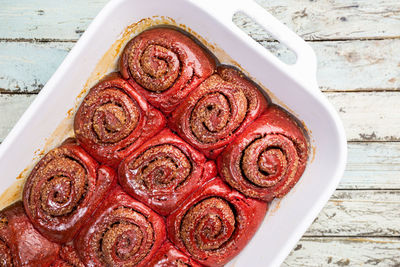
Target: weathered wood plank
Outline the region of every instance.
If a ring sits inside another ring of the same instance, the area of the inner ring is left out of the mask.
[[[309,42],[317,55],[318,63],[317,80],[321,90],[326,91],[371,91],[400,90],[400,51],[400,39],[392,40],[366,41],[339,41]],[[295,54],[279,43],[275,42],[262,41],[261,44],[283,61],[287,63],[291,63],[295,62]]]
[[[338,40],[354,38],[368,39],[383,38],[391,38],[400,36],[400,2],[396,0],[354,0],[350,1],[346,0],[256,0],[259,4],[275,16],[302,37],[307,40],[319,40],[323,39]],[[262,30],[258,27],[249,19],[244,16],[235,16],[234,21],[252,35],[257,40],[264,40],[268,38]]]
[[[299,34],[304,38],[309,40],[324,39],[371,38],[383,38],[400,36],[400,3],[396,0],[354,0],[350,2],[343,0],[257,0],[257,2]],[[17,1],[3,0],[0,15],[2,22],[0,26],[0,38],[24,38],[77,39],[88,26],[90,22],[106,3],[107,0],[87,0],[83,6],[80,0],[64,1],[39,0],[35,1],[23,0]],[[254,27],[253,23],[239,16],[235,21],[246,29],[258,40],[265,40],[266,36]]]
[[[349,266],[360,266],[367,267],[374,266],[385,267],[389,266],[396,267],[400,267],[400,240],[397,238],[302,238],[294,249],[282,265],[282,266],[304,266],[317,267],[334,266],[338,267]]]
[[[325,93],[330,102],[334,105],[343,121],[348,141],[399,141],[400,139],[399,127],[400,123],[399,107],[400,99],[400,92],[364,92],[360,93]]]
[[[305,236],[378,236],[400,236],[400,191],[382,190],[375,191],[371,190],[361,191],[363,190],[340,190],[335,192],[327,204],[307,231]]]
[[[44,85],[54,72],[72,47],[74,43],[61,42],[51,43],[0,42],[0,92],[39,92]]]
[[[0,143],[5,138],[8,133],[21,116],[26,109],[36,96],[37,95],[12,95],[0,94]]]
[[[348,161],[344,175],[338,188],[343,189],[400,189],[400,161],[400,142],[371,142],[367,143],[348,143]]]
[[[398,130],[398,125],[400,125],[400,118],[398,110],[398,106],[400,102],[400,92],[368,92],[356,93],[324,93],[328,98],[338,111],[343,121],[345,127],[348,140],[353,141],[400,141],[400,134]],[[8,118],[2,116],[3,120],[1,126],[3,130],[0,135],[0,141],[4,138],[5,134],[12,126],[14,121],[18,117],[17,114],[21,114],[26,107],[17,102],[22,98],[31,100],[33,99],[26,96],[16,95],[7,95],[0,98],[0,104],[2,111],[8,114],[12,114],[12,121]]]
[[[400,40],[381,40],[379,41],[320,42],[312,42],[311,44],[318,55],[319,65],[317,77],[321,89],[325,91],[339,90],[343,91],[366,90],[374,91],[391,90],[400,90],[400,48]],[[0,91],[15,92],[37,92],[54,72],[72,47],[74,43],[70,42],[31,43],[23,42],[0,42]],[[270,42],[261,43],[285,61],[289,62],[293,60],[292,55],[276,43]]]
[[[398,103],[400,103],[400,92],[371,92],[369,93],[326,93],[326,95],[338,111],[343,121],[345,128],[348,140],[353,141],[400,141],[400,134],[398,131],[398,125],[400,125],[400,118],[398,110]],[[3,114],[9,114],[13,116],[2,116],[0,138],[0,142],[5,136],[5,135],[11,128],[18,117],[25,109],[27,103],[34,98],[22,95],[3,95],[0,99],[0,104]],[[26,99],[23,104],[19,103],[20,99]]]
[[[1,23],[0,24],[0,38],[22,39],[50,39],[73,40],[77,40],[104,5],[109,1],[107,0],[91,0],[83,2],[79,0],[74,0],[68,1],[64,0],[60,1],[44,0],[33,1],[25,0],[17,1],[7,0],[3,0],[0,12]]]

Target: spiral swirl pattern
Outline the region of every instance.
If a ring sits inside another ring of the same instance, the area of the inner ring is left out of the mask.
[[[149,191],[159,190],[165,188],[171,187],[171,185],[175,187],[184,181],[189,175],[191,171],[191,163],[185,154],[175,146],[167,144],[152,147],[145,152],[137,159],[131,163],[130,168],[132,171],[136,172],[136,178],[138,182],[143,184]]]
[[[139,202],[132,199],[118,188],[115,188],[111,193],[109,197],[98,210],[89,224],[80,233],[78,237],[75,241],[75,245],[78,249],[78,252],[86,265],[91,266],[142,266],[155,252],[159,247],[165,238],[165,226],[161,217]]]
[[[189,195],[196,189],[198,185],[215,175],[215,165],[210,163],[205,164],[206,160],[204,156],[171,132],[170,130],[165,129],[148,141],[121,163],[119,170],[119,180],[124,190],[137,199],[145,203],[162,215],[167,215],[172,211]]]
[[[212,76],[206,80],[186,98],[172,114],[170,121],[171,127],[187,141],[200,150],[208,157],[214,159],[224,148],[228,144],[265,110],[268,104],[265,98],[259,91],[256,86],[244,77],[241,73],[230,67],[222,66],[217,69],[218,73]]]
[[[195,193],[188,199],[184,202],[180,208],[172,213],[167,219],[167,223],[169,238],[178,248],[187,253],[197,261],[208,266],[221,266],[225,264],[241,250],[247,243],[255,232],[262,220],[267,210],[267,204],[257,200],[246,198],[238,192],[232,190],[224,183],[218,177],[205,184],[203,188]]]
[[[28,178],[24,190],[24,203],[28,216],[41,233],[51,240],[58,242],[66,242],[72,239],[84,221],[96,207],[99,201],[104,197],[108,190],[116,180],[114,171],[107,167],[98,168],[98,165],[82,148],[75,144],[66,144],[49,152],[36,166]]]
[[[225,200],[218,198],[212,197],[199,202],[186,213],[182,221],[181,230],[181,237],[186,247],[191,254],[197,254],[203,251],[212,251],[221,248],[225,243],[229,241],[235,229],[235,217],[234,212]]]
[[[171,112],[179,103],[179,101],[185,97],[205,79],[213,73],[215,68],[215,63],[211,56],[190,38],[184,34],[174,29],[165,27],[151,29],[143,32],[131,40],[127,45],[121,58],[120,65],[121,73],[125,79],[129,79],[131,83],[141,94],[145,96],[150,103],[164,112]]]
[[[77,138],[85,149],[99,161],[115,167],[126,156],[145,141],[163,128],[165,124],[164,119],[160,112],[149,106],[145,99],[138,95],[128,83],[120,78],[115,74],[113,74],[92,88],[89,93],[85,98],[76,115],[74,125],[75,133]]]
[[[287,193],[295,184],[303,172],[306,164],[308,152],[306,140],[302,132],[297,125],[288,114],[276,106],[272,106],[267,112],[262,115],[241,135],[232,143],[227,147],[218,160],[219,168],[221,176],[233,187],[248,196],[260,199],[265,201],[269,201],[276,197],[280,197]]]

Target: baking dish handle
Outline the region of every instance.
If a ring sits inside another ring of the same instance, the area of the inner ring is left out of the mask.
[[[232,18],[234,14],[241,11],[257,22],[260,25],[277,40],[285,45],[290,49],[295,52],[297,59],[294,64],[288,64],[278,61],[280,65],[294,75],[309,88],[319,91],[316,79],[317,62],[315,53],[309,44],[307,44],[304,40],[282,23],[263,8],[251,0],[216,0],[212,1],[212,6],[220,5],[221,8],[218,8],[218,17],[227,23],[233,25],[233,28],[243,33],[245,33],[233,23]]]

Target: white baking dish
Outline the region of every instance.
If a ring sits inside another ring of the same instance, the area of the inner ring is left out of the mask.
[[[260,229],[249,245],[227,266],[279,266],[333,193],[343,173],[346,159],[346,141],[344,131],[338,116],[332,107],[318,89],[316,81],[316,60],[312,49],[301,39],[255,3],[246,1],[226,0],[203,0],[199,1],[183,0],[113,0],[101,11],[58,69],[1,145],[0,150],[0,192],[15,183],[15,178],[24,170],[21,176],[26,176],[31,165],[36,162],[42,152],[46,152],[55,146],[71,132],[72,115],[82,97],[81,88],[88,87],[99,77],[114,67],[112,60],[106,66],[97,64],[118,38],[127,26],[146,18],[154,16],[167,16],[174,19],[177,25],[184,24],[203,37],[211,44],[210,50],[222,49],[236,61],[251,77],[270,90],[275,101],[282,103],[302,121],[308,129],[314,152],[301,180],[289,194],[281,200],[273,203]],[[293,65],[284,64],[243,32],[232,21],[232,15],[238,11],[242,11],[260,24],[278,40],[293,50],[297,56],[297,62]]]

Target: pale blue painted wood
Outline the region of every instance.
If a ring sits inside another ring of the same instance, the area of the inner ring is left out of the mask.
[[[354,0],[350,2],[346,0],[321,0],[317,1],[303,0],[257,0],[258,3],[303,37],[310,40],[323,39],[375,38],[400,37],[400,2],[396,0]],[[90,22],[109,0],[89,0],[85,1],[75,0],[60,0],[56,1],[50,0],[20,0],[16,1],[10,0],[2,0],[0,12],[0,38],[36,38],[77,39]],[[257,39],[261,41],[266,39],[265,34],[258,32],[251,21],[241,18],[236,21],[242,25]]]
[[[0,16],[1,20],[0,27],[0,38],[6,38],[17,39],[21,38],[36,39],[78,39],[82,33],[108,0],[91,0],[87,1],[75,0],[34,0],[19,0],[15,1],[11,0],[1,0]]]
[[[38,92],[44,85],[61,63],[74,44],[61,42],[55,43],[38,43],[16,42],[0,42],[0,91],[13,92]]]
[[[400,90],[400,60],[396,55],[400,55],[400,39],[393,40],[363,41],[329,42],[315,42],[311,43],[318,57],[319,65],[317,78],[321,89],[325,91],[340,90],[345,91],[366,90],[371,91]],[[72,47],[74,42],[55,42],[41,43],[19,42],[0,42],[0,90],[11,92],[37,92],[43,86]],[[274,43],[261,42],[280,57],[290,61],[288,54]]]
[[[0,142],[3,140],[15,124],[29,105],[34,99],[37,95],[16,95],[0,94]]]

